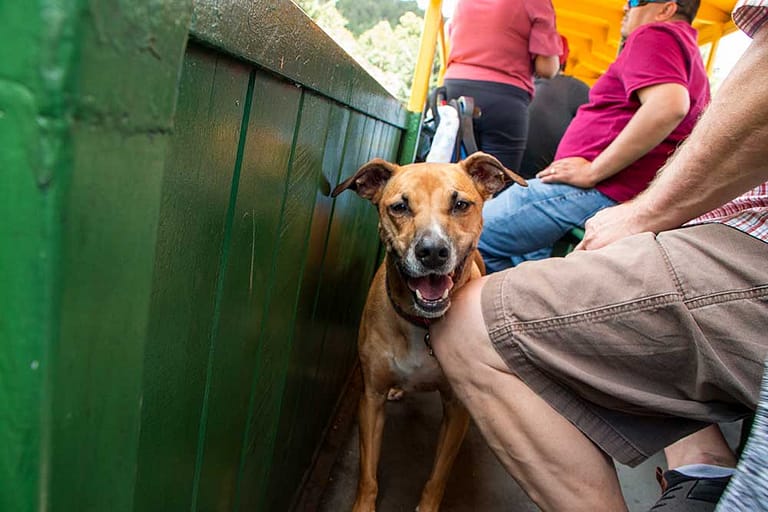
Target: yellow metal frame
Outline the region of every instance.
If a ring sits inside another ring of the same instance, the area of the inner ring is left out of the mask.
[[[428,92],[429,82],[434,59],[438,36],[444,41],[443,20],[441,9],[443,0],[430,0],[426,10],[416,67],[409,102],[407,108],[409,112],[421,112],[424,106]],[[440,45],[444,49],[444,42]]]

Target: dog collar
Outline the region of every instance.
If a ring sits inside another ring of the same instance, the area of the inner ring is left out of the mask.
[[[391,290],[388,279],[385,279],[385,286],[388,297],[393,308],[398,315],[413,325],[427,330],[424,337],[424,342],[430,356],[435,356],[430,342],[429,326],[431,325],[433,319],[410,314],[401,308],[392,297]]]

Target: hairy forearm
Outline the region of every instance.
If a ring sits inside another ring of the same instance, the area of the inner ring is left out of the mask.
[[[640,221],[650,230],[655,232],[676,227],[723,204],[744,192],[768,180],[768,97],[762,77],[768,76],[768,26],[764,26],[755,36],[753,42],[734,68],[688,139],[671,158],[648,189],[634,200],[634,207]]]
[[[592,163],[593,182],[597,183],[619,172],[646,154],[663,141],[679,124],[684,118],[690,106],[687,89],[677,84],[662,84],[657,91],[659,94],[650,95],[637,111],[629,122],[616,138]]]

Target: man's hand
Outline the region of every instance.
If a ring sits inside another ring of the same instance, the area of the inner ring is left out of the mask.
[[[633,202],[627,202],[600,211],[587,221],[585,225],[585,234],[582,241],[576,246],[574,250],[591,250],[600,248],[625,237],[635,234],[652,230],[640,223]]]
[[[563,183],[582,188],[593,188],[597,183],[593,176],[592,169],[592,162],[580,157],[570,157],[555,161],[536,175],[543,183]]]

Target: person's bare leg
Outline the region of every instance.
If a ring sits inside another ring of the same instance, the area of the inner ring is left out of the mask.
[[[480,296],[483,280],[469,282],[454,300],[448,315],[431,328],[432,345],[444,371],[458,396],[465,404],[489,445],[506,469],[540,508],[550,511],[624,511],[626,507],[613,463],[609,457],[514,375],[510,371],[492,346],[485,329],[480,304]]]
[[[736,457],[726,442],[718,425],[710,425],[710,426],[686,437],[665,448],[664,452],[667,460],[668,467],[672,469],[691,464],[707,464],[732,468],[736,466]]]

